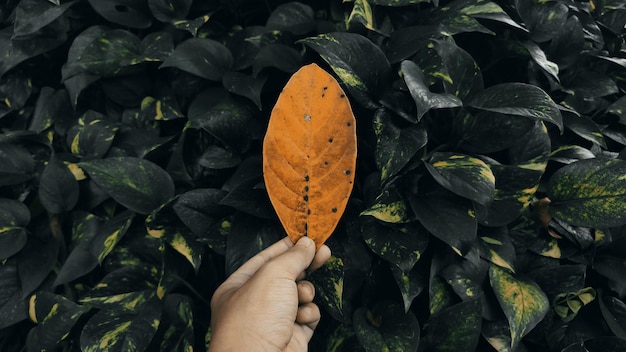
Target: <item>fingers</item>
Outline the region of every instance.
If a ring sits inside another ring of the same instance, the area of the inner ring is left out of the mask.
[[[330,248],[326,245],[324,243],[316,253],[314,258],[311,264],[308,269],[309,273],[316,270],[322,266],[331,256],[331,252]]]
[[[298,301],[299,304],[303,304],[308,303],[313,301],[315,294],[315,289],[312,283],[308,281],[300,281],[297,283]]]
[[[272,259],[263,270],[274,271],[281,271],[284,276],[285,277],[295,281],[309,266],[315,257],[315,244],[313,240],[305,236],[300,238],[293,247],[289,248],[288,250]]]
[[[296,323],[307,326],[313,330],[315,329],[319,322],[321,318],[321,314],[319,308],[316,304],[309,302],[298,307],[296,318]]]
[[[280,255],[293,247],[293,244],[289,238],[287,236],[269,247],[263,250],[250,259],[236,270],[228,279],[229,284],[238,287],[242,285],[264,265],[275,257]]]

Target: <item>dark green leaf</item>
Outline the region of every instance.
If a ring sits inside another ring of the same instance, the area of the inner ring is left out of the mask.
[[[377,32],[384,35],[388,35],[388,32],[379,30],[376,24],[376,20],[371,6],[368,0],[355,0],[350,14],[346,20],[346,26],[349,30],[354,28],[352,24],[360,24],[365,28],[369,30]]]
[[[389,223],[407,223],[413,221],[415,218],[411,211],[406,197],[401,190],[403,186],[403,183],[398,180],[385,186],[384,190],[376,197],[375,203],[366,210],[362,211],[360,215],[369,215],[381,221]]]
[[[116,76],[128,72],[128,67],[136,64],[142,61],[141,54],[141,43],[139,38],[134,34],[126,30],[119,29],[116,29],[105,32],[87,46],[77,59],[77,62],[85,69],[95,74],[103,76]]]
[[[68,132],[68,142],[72,154],[84,160],[102,158],[106,154],[113,143],[119,128],[105,120],[95,120],[87,123],[82,119],[83,123],[75,126]]]
[[[65,297],[48,292],[40,292],[29,299],[30,304],[29,311],[31,319],[38,325],[30,330],[28,336],[26,345],[28,349],[54,350],[62,340],[67,338],[72,328],[78,320],[89,308],[77,304]]]
[[[230,168],[238,166],[241,162],[241,157],[236,153],[227,149],[222,148],[217,146],[211,146],[207,148],[198,161],[200,165],[210,169],[223,169]]]
[[[487,263],[476,257],[479,253],[474,248],[464,257],[459,257],[448,252],[448,258],[442,256],[434,258],[431,273],[437,272],[438,277],[444,279],[455,295],[464,301],[472,300],[482,295],[483,290],[481,286],[487,272]]]
[[[620,123],[625,124],[626,122],[626,96],[625,96],[621,98],[612,103],[607,109],[607,113],[613,114],[619,117],[619,119]]]
[[[156,19],[162,22],[170,22],[174,20],[184,19],[188,14],[192,4],[193,0],[180,0],[176,1],[170,0],[149,0],[148,3],[151,12]]]
[[[18,252],[25,246],[28,235],[25,228],[30,221],[30,212],[23,203],[9,199],[0,198],[0,259],[4,260]]]
[[[619,89],[614,79],[603,74],[598,74],[597,72],[586,70],[581,70],[573,80],[568,88],[572,89],[574,92],[574,98],[587,100],[610,95],[617,93]]]
[[[19,227],[26,227],[29,223],[31,219],[30,209],[25,205],[21,202],[14,200],[10,199],[0,198],[0,228]]]
[[[559,82],[559,66],[555,63],[549,60],[546,56],[546,54],[538,45],[531,41],[527,41],[520,43],[527,50],[531,57],[534,62],[546,73],[553,79],[557,82]]]
[[[266,23],[266,28],[270,30],[289,31],[296,35],[301,35],[306,34],[315,28],[314,16],[313,9],[308,5],[296,1],[278,5],[270,15]]]
[[[519,279],[513,276],[507,271],[495,265],[490,265],[489,272],[490,283],[498,300],[498,301],[508,320],[511,338],[511,350],[515,350],[523,337],[531,331],[544,317],[549,309],[549,302],[544,292],[540,289],[538,285],[532,281],[523,279]]]
[[[498,352],[512,352],[511,345],[511,338],[509,328],[507,322],[501,320],[497,320],[492,322],[488,321],[484,321],[482,325],[482,334],[486,341]]]
[[[10,111],[15,111],[23,108],[33,89],[32,82],[29,78],[16,75],[10,75],[0,86],[0,100],[2,105],[0,105],[0,118]]]
[[[117,244],[125,234],[129,228],[134,218],[134,214],[128,211],[121,212],[111,219],[102,224],[98,227],[96,236],[90,241],[90,251],[97,259],[100,264],[101,264],[106,256],[109,255]]]
[[[37,0],[22,0],[16,9],[13,39],[27,39],[32,34],[56,20],[60,17],[73,5],[77,2],[76,0],[63,3],[64,4],[56,5]]]
[[[432,25],[434,26],[414,26],[403,28],[399,28],[391,33],[389,40],[386,45],[386,54],[390,63],[394,64],[410,58],[412,56],[419,51],[428,46],[430,40],[435,39],[443,38],[444,36],[438,26]],[[421,59],[421,55],[417,57]]]
[[[86,304],[105,310],[116,310],[118,313],[127,312],[137,313],[147,306],[149,307],[152,299],[156,297],[159,270],[153,266],[145,264],[129,265],[118,269],[108,274],[83,297],[81,298],[80,302]]]
[[[228,192],[218,189],[194,189],[180,195],[174,202],[173,209],[182,222],[198,236],[207,234],[217,219],[223,217],[226,212],[219,204],[221,200]]]
[[[552,99],[540,87],[522,83],[502,83],[488,88],[476,94],[467,105],[479,110],[540,120],[549,122],[557,126],[562,132],[563,128],[562,118],[558,108]]]
[[[566,114],[562,114],[565,127],[569,129],[584,139],[594,143],[600,146],[605,149],[607,149],[607,145],[601,131],[599,127],[593,120],[586,116],[577,116],[573,114],[564,113]]]
[[[354,314],[353,321],[355,333],[361,344],[367,352],[374,351],[417,351],[420,339],[419,330],[420,332],[419,323],[413,312],[405,313],[402,306],[391,302],[381,302],[370,309],[363,307],[357,309]]]
[[[175,100],[171,97],[165,97],[161,99],[156,99],[150,96],[146,96],[141,103],[141,110],[140,114],[147,120],[162,121],[167,121],[182,118],[185,116],[180,112]]]
[[[443,85],[446,92],[455,96],[462,100],[472,96],[483,89],[483,81],[480,69],[472,56],[466,51],[454,44],[443,40],[437,40],[430,42],[441,61],[442,67],[426,67],[422,68],[425,74],[435,79],[440,80]]]
[[[200,38],[190,38],[177,46],[172,54],[164,60],[160,68],[173,67],[192,74],[209,80],[216,81],[221,80],[225,72],[229,71],[233,63],[233,58],[231,52],[222,44],[212,39]]]
[[[551,214],[575,226],[594,227],[602,228],[616,226],[626,223],[626,213],[621,206],[626,198],[626,161],[615,159],[586,159],[565,166],[557,171],[550,180],[548,195],[551,201],[550,208]]]
[[[417,107],[417,121],[419,121],[426,113],[432,109],[450,108],[463,106],[463,102],[455,96],[447,93],[432,93],[424,81],[424,76],[421,69],[412,61],[405,60],[401,64],[401,70],[404,80]]]
[[[358,34],[350,33],[336,32],[306,38],[300,41],[315,50],[329,65],[357,102],[368,108],[377,107],[376,98],[380,90],[391,76],[391,69],[389,63],[380,48],[366,38]]]
[[[410,272],[403,272],[398,266],[391,266],[390,268],[397,284],[403,299],[405,312],[408,312],[413,302],[414,298],[418,296],[427,286],[427,280],[419,271],[417,267],[414,267]]]
[[[192,34],[192,36],[197,37],[198,31],[204,24],[208,22],[211,16],[212,15],[208,14],[189,20],[181,20],[173,21],[172,23],[176,28],[180,29],[185,30]]]
[[[54,281],[53,286],[57,286],[71,281],[81,277],[89,273],[98,266],[98,258],[90,251],[89,247],[86,243],[85,245],[80,245],[73,249],[68,256]]]
[[[247,106],[236,100],[228,93],[219,89],[209,89],[197,95],[189,107],[188,116],[189,120],[194,127],[201,127],[223,143],[237,151],[244,152],[249,148],[251,141],[249,129],[249,124],[252,118],[252,111]]]
[[[24,299],[20,285],[16,264],[14,260],[10,260],[4,261],[0,264],[0,329],[3,329],[27,318],[28,307],[27,303]]]
[[[142,61],[151,62],[156,61],[163,62],[174,50],[173,36],[168,32],[155,32],[146,36],[141,42],[140,49],[141,54],[139,58]]]
[[[626,339],[626,304],[616,297],[602,296],[598,301],[601,313],[608,326],[613,334],[622,339]]]
[[[223,85],[226,90],[232,93],[243,96],[252,100],[259,109],[260,110],[262,109],[261,102],[261,93],[267,79],[267,76],[257,77],[252,77],[242,73],[236,72],[226,72],[222,78]]]
[[[145,351],[156,332],[160,324],[161,314],[159,307],[148,307],[135,314],[124,312],[112,309],[101,310],[88,320],[82,331],[80,338],[80,346],[83,352],[119,352],[132,350],[139,351]]]
[[[494,264],[507,269],[513,272],[515,272],[513,265],[515,261],[515,249],[506,229],[506,227],[492,228],[481,227],[478,231],[478,235],[481,241],[478,242],[481,257],[486,259]]]
[[[422,196],[414,196],[411,200],[411,205],[418,219],[426,229],[436,237],[443,241],[453,248],[458,254],[466,254],[469,250],[469,248],[476,238],[477,222],[472,204],[469,200],[451,195],[434,194]]]
[[[173,322],[165,332],[160,348],[161,351],[192,351],[194,344],[194,319],[192,307],[192,300],[188,297],[178,294],[171,294],[166,296],[164,304],[164,314]]]
[[[381,173],[381,181],[383,182],[396,175],[427,142],[427,130],[421,125],[400,128],[392,119],[392,115],[385,109],[379,109],[374,116],[373,124],[377,139],[375,154],[375,161]]]
[[[626,282],[626,264],[622,258],[612,255],[598,255],[594,260],[592,267],[594,270],[610,280],[618,283],[622,283]]]
[[[64,131],[66,128],[67,122],[62,120],[63,117],[71,116],[73,112],[72,109],[67,91],[63,90],[55,90],[49,87],[43,87],[37,100],[31,123],[29,130],[37,132],[41,132],[51,127],[55,123],[58,131]]]
[[[18,272],[20,278],[21,286],[24,298],[39,287],[49,277],[51,272],[56,269],[58,255],[60,247],[56,240],[49,239],[46,241],[31,237],[17,256]]]
[[[610,336],[606,337],[600,337],[589,340],[584,342],[585,350],[591,352],[620,352],[626,350],[626,339]]]
[[[490,153],[503,150],[509,148],[519,142],[536,125],[533,120],[517,116],[509,115],[505,115],[489,112],[479,112],[478,114],[472,115],[466,115],[462,122],[459,123],[463,126],[463,137],[461,141],[462,148],[471,152],[478,153]]]
[[[495,188],[495,178],[489,166],[481,160],[463,154],[445,153],[438,152],[432,155],[429,161],[425,163],[427,169],[436,181],[445,188],[460,196],[467,198],[480,204],[489,204],[493,199]]]
[[[89,175],[93,181],[119,203],[133,211],[143,214],[148,214],[161,205],[166,203],[174,194],[174,184],[169,175],[157,165],[147,160],[129,157],[114,157],[110,158],[79,163],[79,167],[83,168]]]
[[[78,201],[79,193],[79,188],[78,183],[72,173],[62,161],[53,156],[50,159],[41,176],[39,192],[39,197],[42,204],[47,211],[53,214],[58,214],[70,211],[75,206]]]
[[[425,333],[423,340],[427,350],[440,352],[444,351],[455,352],[471,352],[475,350],[480,336],[482,315],[481,317],[481,296],[476,298],[456,304],[435,314],[430,317],[425,326]]]
[[[416,4],[424,2],[429,2],[432,0],[368,0],[373,4],[384,6],[407,6],[412,4]]]
[[[3,165],[3,170],[0,170],[0,186],[12,185],[19,184],[28,180],[32,177],[35,169],[35,160],[28,150],[18,145],[6,143],[0,143],[0,165]],[[2,206],[0,202],[0,209],[2,209]],[[1,220],[3,215],[0,215]]]
[[[408,273],[418,261],[428,245],[428,234],[419,224],[413,223],[399,225],[383,224],[376,220],[364,218],[361,222],[361,231],[363,239],[373,252],[380,256],[387,261],[401,269],[403,272]]]
[[[84,30],[79,34],[74,39],[68,51],[68,57],[61,70],[62,71],[63,81],[65,81],[76,75],[80,74],[84,69],[78,61],[78,59],[86,48],[97,39],[102,37],[108,30],[106,26],[95,25]]]
[[[540,3],[529,0],[515,0],[515,6],[517,11],[530,32],[533,40],[537,42],[544,42],[550,40],[564,26],[568,16],[568,9],[566,5],[561,3]]]
[[[172,247],[176,251],[184,257],[193,267],[197,272],[201,263],[204,252],[204,247],[199,244],[189,231],[187,227],[180,226],[175,222],[176,216],[172,210],[170,204],[168,204],[156,210],[146,218],[145,224],[150,236],[161,239]]]
[[[148,28],[152,23],[152,19],[148,14],[150,13],[146,1],[138,0],[89,0],[89,3],[97,13],[107,20],[116,24],[133,28]]]
[[[10,227],[6,226],[4,227],[0,227],[0,260],[3,260],[19,252],[23,248],[26,243],[27,239],[27,234],[26,229],[19,227]]]
[[[47,52],[63,44],[66,38],[65,35],[61,35],[57,38],[45,37],[37,37],[24,40],[11,40],[12,31],[12,27],[9,26],[0,31],[0,56],[3,60],[0,60],[0,77],[18,65],[26,60],[37,56]]]
[[[575,145],[566,145],[553,150],[550,154],[550,159],[562,163],[567,164],[583,159],[590,159],[596,156],[589,150],[583,147]]]
[[[292,47],[282,44],[269,44],[260,48],[254,59],[253,66],[253,76],[257,76],[264,69],[268,67],[274,67],[284,72],[291,74],[296,72],[302,65],[302,57],[300,53]]]
[[[503,23],[522,31],[527,32],[526,28],[513,20],[497,3],[490,1],[486,1],[482,0],[478,1],[473,1],[460,0],[450,3],[449,7],[458,9],[461,14],[464,15],[479,19],[486,19]]]
[[[336,256],[332,256],[320,269],[316,270],[315,275],[311,279],[316,288],[316,296],[320,303],[320,307],[324,307],[335,319],[342,321],[348,319],[344,314],[345,302],[344,291],[346,291],[345,282],[345,274],[344,270],[345,266],[343,259]]]

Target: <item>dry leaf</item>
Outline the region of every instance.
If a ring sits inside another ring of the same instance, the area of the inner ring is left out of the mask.
[[[265,185],[273,206],[288,235],[294,243],[301,237],[306,235],[313,239],[318,249],[333,232],[346,206],[354,181],[357,149],[355,120],[348,99],[336,80],[332,76],[315,64],[311,64],[303,67],[293,75],[284,88],[273,109],[264,141],[263,150],[263,164]]]

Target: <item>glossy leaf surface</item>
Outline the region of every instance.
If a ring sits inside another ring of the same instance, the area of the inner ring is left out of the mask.
[[[586,159],[567,165],[556,172],[550,180],[550,187],[548,195],[551,201],[550,212],[555,216],[573,225],[588,227],[603,227],[618,226],[626,223],[626,211],[624,211],[624,205],[626,201],[626,161],[615,159]]]
[[[293,75],[283,90],[273,110],[264,141],[263,150],[264,160],[263,167],[265,184],[271,201],[287,233],[294,242],[304,234],[315,240],[318,249],[332,233],[343,213],[353,186],[356,162],[356,122],[346,95],[333,77],[314,64],[304,67]]]
[[[494,265],[490,265],[489,272],[489,276],[490,282],[498,301],[506,316],[509,323],[509,327],[511,338],[511,350],[515,350],[520,340],[534,328],[544,317],[548,311],[550,304],[545,294],[537,284],[532,281],[517,279],[506,270]]]
[[[138,213],[147,214],[168,201],[174,195],[174,185],[170,176],[156,164],[146,160],[129,157],[118,157],[80,163],[80,167],[84,169],[95,182],[112,197],[121,204]]]

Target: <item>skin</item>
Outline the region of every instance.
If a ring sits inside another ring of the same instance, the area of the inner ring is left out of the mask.
[[[208,352],[249,351],[287,351],[291,352],[307,351],[307,346],[320,319],[320,309],[312,302],[316,291],[312,283],[304,279],[307,272],[313,271],[323,265],[330,257],[330,249],[324,244],[316,253],[314,241],[307,237],[302,237],[295,245],[287,237],[255,255],[230,276],[216,291],[211,301],[212,317],[212,337]]]

